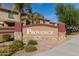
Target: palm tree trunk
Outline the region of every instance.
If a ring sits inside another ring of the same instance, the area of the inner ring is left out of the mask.
[[[20,19],[19,19],[21,26],[20,30],[21,28],[21,34],[20,32],[21,36],[21,40],[23,43],[23,26],[21,18],[21,13],[19,12]]]

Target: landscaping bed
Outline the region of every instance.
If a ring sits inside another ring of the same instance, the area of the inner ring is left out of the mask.
[[[11,44],[7,45],[1,45],[0,48],[0,56],[9,56],[18,51],[23,49],[23,43],[22,42],[18,40],[14,40]]]
[[[0,56],[11,56],[9,55],[16,56],[23,56],[21,55],[25,56],[29,55],[27,56],[32,55],[34,55],[48,50],[49,49],[50,49],[56,46],[57,45],[58,45],[64,42],[65,41],[67,40],[52,40],[54,39],[50,40],[46,39],[48,40],[38,40],[30,39],[27,44],[25,44],[21,41],[18,40],[8,41],[0,44]],[[9,35],[9,37],[10,37],[10,36]],[[9,38],[8,37],[8,39],[9,39]],[[5,44],[4,45],[4,43],[5,43]],[[1,46],[1,44],[2,44],[2,45]]]
[[[37,50],[36,44],[37,45],[38,44],[36,40],[29,40],[28,44],[24,44],[22,41],[18,40],[16,40],[10,41],[8,39],[10,39],[10,36],[5,36],[4,40],[5,39],[6,39],[9,41],[7,41],[6,41],[2,43],[0,43],[0,56],[9,56],[19,51],[24,49],[26,53],[27,52],[32,52]]]
[[[39,43],[37,45],[35,45],[36,48],[34,48],[35,49],[35,51],[31,51],[29,52],[29,51],[27,51],[25,49],[19,51],[15,53],[12,56],[32,56],[49,50],[49,49],[54,48],[55,46],[62,44],[63,42],[65,42],[66,40],[38,40],[37,42]],[[37,49],[36,49],[37,48]]]
[[[5,35],[0,35],[0,56],[7,56],[11,55],[16,52],[22,49],[23,49],[23,42],[22,42],[18,40],[14,40],[13,36],[12,38],[11,35],[7,34],[3,34]]]
[[[8,56],[12,54],[12,52],[10,48],[8,47],[10,46],[5,46],[7,45],[3,46],[5,45],[1,46],[0,47],[0,56]]]

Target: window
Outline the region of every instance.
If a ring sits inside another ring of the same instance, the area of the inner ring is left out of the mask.
[[[13,18],[13,14],[14,13],[10,12],[8,13],[8,17],[13,19],[14,17]]]
[[[15,23],[13,22],[4,22],[10,27],[16,26],[15,25]]]

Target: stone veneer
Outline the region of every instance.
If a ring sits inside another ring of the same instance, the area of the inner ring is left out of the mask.
[[[15,29],[14,36],[16,40],[22,40],[22,24],[18,22],[16,22],[15,25]]]
[[[59,40],[65,40],[66,39],[66,35],[65,24],[63,23],[59,23],[58,26],[59,38]]]

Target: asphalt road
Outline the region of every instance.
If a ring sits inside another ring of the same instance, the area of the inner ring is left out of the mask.
[[[35,56],[79,56],[79,35],[75,35],[77,36],[74,36],[70,39],[72,40],[69,40],[62,44],[51,49],[45,52],[40,53]]]

